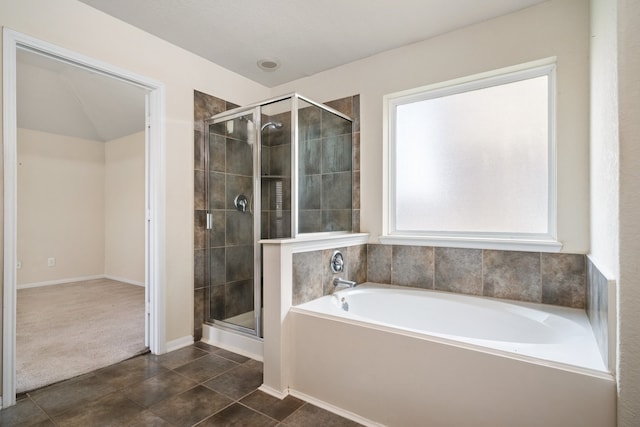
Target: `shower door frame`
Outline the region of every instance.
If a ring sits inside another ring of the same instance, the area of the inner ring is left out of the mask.
[[[351,231],[325,231],[301,233],[298,230],[299,219],[298,214],[299,208],[298,204],[299,200],[299,186],[298,179],[293,179],[297,174],[299,163],[299,143],[298,139],[299,135],[298,123],[299,119],[299,101],[301,100],[309,104],[347,120],[352,123],[352,136],[353,134],[353,118],[333,108],[321,103],[310,99],[296,92],[286,94],[244,106],[238,107],[219,113],[204,122],[208,133],[208,124],[220,122],[224,117],[236,117],[241,116],[248,111],[255,110],[254,116],[257,134],[256,143],[258,146],[257,153],[258,167],[261,167],[261,143],[262,135],[259,130],[262,126],[261,119],[261,110],[264,106],[291,98],[291,140],[292,144],[291,151],[291,235],[291,239],[299,238],[301,234],[308,237],[347,234]],[[258,174],[257,181],[261,185],[261,178]],[[256,171],[254,168],[254,178]]]
[[[253,265],[254,269],[253,278],[253,293],[254,328],[247,328],[224,320],[212,319],[211,312],[211,302],[210,287],[211,273],[210,248],[207,244],[207,287],[208,291],[205,306],[207,310],[207,316],[205,322],[229,329],[262,339],[262,275],[261,248],[259,244],[261,227],[261,179],[260,175],[261,159],[261,122],[260,105],[239,109],[235,109],[220,113],[205,121],[205,168],[207,172],[205,180],[205,190],[207,205],[207,232],[212,230],[210,217],[211,213],[209,197],[210,191],[209,183],[210,149],[209,139],[210,135],[209,129],[211,125],[230,121],[251,114],[253,118],[254,128],[254,146],[252,150],[252,185],[253,215]]]
[[[215,115],[205,121],[206,148],[205,153],[205,168],[207,175],[205,182],[205,189],[208,205],[209,189],[209,125],[222,122],[243,116],[253,112],[256,136],[254,140],[256,145],[253,152],[254,242],[254,320],[255,330],[244,327],[220,320],[212,319],[210,313],[210,295],[206,298],[205,305],[208,313],[204,322],[249,335],[262,340],[262,278],[261,229],[261,198],[262,186],[261,167],[262,145],[262,107],[291,98],[291,226],[290,239],[297,239],[300,235],[309,236],[326,236],[347,234],[351,231],[326,231],[310,233],[299,233],[298,229],[299,221],[299,185],[297,173],[299,164],[299,131],[298,127],[299,117],[299,100],[347,120],[352,123],[352,136],[353,134],[353,118],[329,106],[312,100],[295,92],[293,92],[242,107],[238,107]],[[210,267],[209,253],[207,251],[207,267]],[[207,204],[207,219],[211,213]],[[206,278],[210,281],[210,273]],[[206,287],[212,286],[208,282]]]

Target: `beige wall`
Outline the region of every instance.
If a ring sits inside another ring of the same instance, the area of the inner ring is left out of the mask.
[[[18,260],[22,263],[18,274],[18,287],[100,276],[105,276],[144,286],[145,238],[145,136],[142,132],[105,143],[25,129],[18,129]],[[56,258],[56,266],[49,267],[46,260],[51,257]]]
[[[57,135],[24,129],[18,129],[18,241],[17,245],[18,259],[22,264],[17,276],[17,285],[21,285],[101,275],[104,271],[104,199],[105,165],[104,144],[100,142]],[[49,268],[46,260],[53,256],[56,261],[55,266]]]
[[[591,187],[590,200],[591,204],[590,231],[592,244],[590,256],[599,269],[610,279],[618,279],[618,235],[619,231],[618,212],[619,163],[617,77],[618,68],[617,57],[617,30],[616,1],[604,0],[592,0],[591,29],[592,38],[591,47],[591,100],[592,104],[590,126],[590,173]]]
[[[104,143],[105,157],[105,180],[104,191],[105,209],[104,240],[105,244],[104,273],[108,277],[144,286],[145,280],[145,133],[141,132]]]
[[[640,3],[630,0],[591,0],[592,41],[591,54],[591,220],[591,256],[598,265],[617,285],[617,349],[618,425],[622,427],[635,426],[640,416],[640,366],[637,362],[640,351],[640,336],[637,329],[640,324],[640,265],[637,260],[640,255],[640,237],[638,223],[640,216],[640,120],[640,10]]]
[[[636,426],[640,417],[640,364],[638,363],[640,351],[640,264],[638,260],[640,256],[640,79],[640,3],[635,0],[619,0],[617,9],[618,27],[618,88],[619,142],[620,146],[619,157],[620,170],[619,209],[620,214],[619,233],[619,256],[618,325],[619,329],[618,366],[618,399],[619,403],[618,416],[619,426]]]
[[[273,94],[296,91],[319,101],[339,98],[359,93],[361,102],[361,229],[372,234],[373,243],[382,231],[382,145],[383,95],[399,91],[554,56],[557,56],[558,112],[557,142],[558,166],[558,237],[563,244],[563,252],[586,253],[589,248],[588,122],[589,106],[589,4],[583,0],[552,0],[516,13],[490,20],[424,41],[377,55],[300,80],[274,88]]]
[[[191,336],[193,329],[193,95],[194,88],[241,105],[269,97],[270,92],[267,88],[139,30],[75,0],[0,0],[0,25],[162,82],[166,88],[166,156],[164,169],[166,182],[166,259],[172,261],[163,266],[166,280],[166,340],[170,341]]]

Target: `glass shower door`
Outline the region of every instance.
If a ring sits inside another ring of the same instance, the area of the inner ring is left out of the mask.
[[[208,250],[208,270],[209,282],[207,299],[210,319],[217,323],[255,335],[259,329],[259,317],[254,310],[259,294],[255,292],[256,277],[259,277],[259,264],[256,264],[256,217],[259,222],[260,205],[255,186],[255,169],[258,156],[256,140],[257,134],[254,109],[208,123],[208,147],[206,159],[208,173],[207,186],[208,212],[207,225],[209,235]]]

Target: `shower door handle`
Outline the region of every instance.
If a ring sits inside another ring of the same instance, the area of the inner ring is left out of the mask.
[[[206,230],[212,230],[213,228],[213,214],[211,213],[207,213],[206,216]]]

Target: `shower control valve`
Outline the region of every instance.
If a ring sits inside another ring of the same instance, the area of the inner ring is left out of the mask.
[[[235,197],[234,201],[234,205],[239,212],[245,213],[247,209],[248,204],[248,200],[246,196],[242,194],[240,194]]]
[[[332,255],[330,262],[331,271],[334,273],[339,273],[344,271],[344,261],[343,254],[339,251],[335,251]]]

